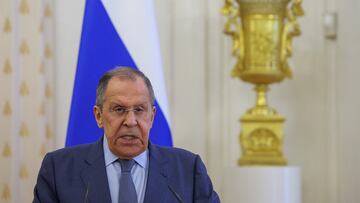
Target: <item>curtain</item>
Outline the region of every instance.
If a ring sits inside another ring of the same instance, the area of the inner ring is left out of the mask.
[[[31,202],[33,197],[33,190],[41,162],[46,152],[53,149],[55,145],[54,130],[54,64],[53,51],[54,47],[53,16],[53,0],[0,0],[0,7],[0,154],[0,202]]]

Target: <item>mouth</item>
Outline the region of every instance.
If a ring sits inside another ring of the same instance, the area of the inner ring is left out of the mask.
[[[119,136],[118,141],[119,141],[123,144],[129,145],[137,143],[137,142],[139,139],[139,137],[135,135],[129,134],[125,135],[123,135]]]
[[[121,139],[130,140],[134,139],[138,139],[138,136],[134,135],[124,135],[120,136]]]

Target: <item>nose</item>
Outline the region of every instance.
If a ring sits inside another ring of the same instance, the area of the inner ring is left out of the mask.
[[[137,120],[134,112],[132,111],[127,111],[124,119],[123,125],[128,126],[126,127],[131,127],[137,125]]]

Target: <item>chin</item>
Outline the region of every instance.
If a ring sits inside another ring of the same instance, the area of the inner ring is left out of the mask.
[[[142,146],[140,147],[136,147],[135,149],[131,149],[125,150],[123,149],[128,147],[123,147],[122,150],[117,150],[117,153],[116,154],[121,158],[131,159],[137,156],[146,150],[146,148]],[[133,145],[132,148],[134,148]]]

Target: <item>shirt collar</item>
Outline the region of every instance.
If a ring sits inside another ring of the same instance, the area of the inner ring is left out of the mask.
[[[111,152],[109,148],[107,139],[105,135],[103,137],[103,148],[105,161],[105,165],[106,167],[108,166],[118,159],[119,159],[118,157]],[[148,149],[146,149],[146,150],[137,156],[133,158],[136,162],[139,165],[143,168],[145,168],[147,167],[147,163],[149,158],[148,153]]]

